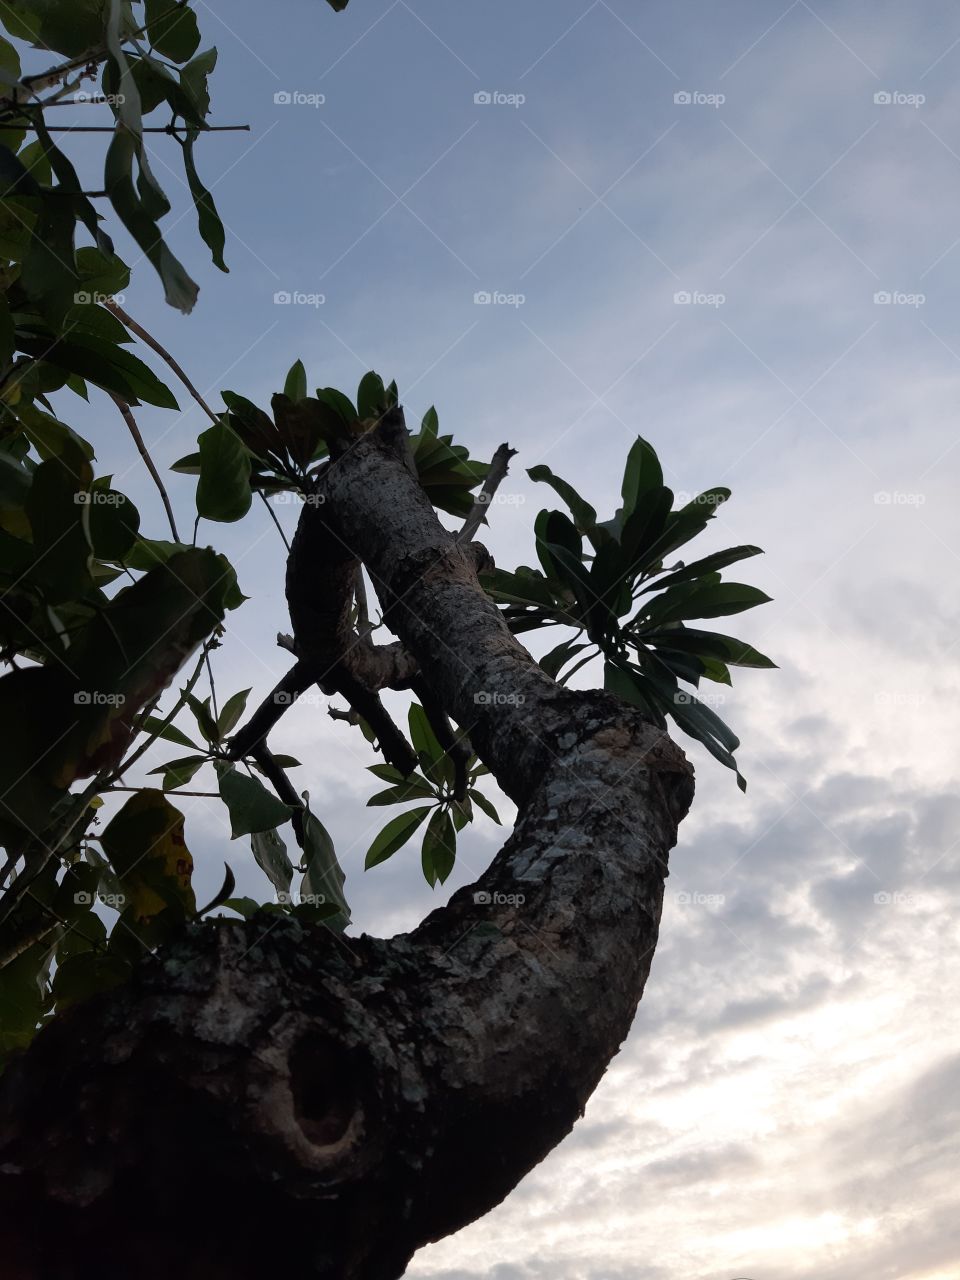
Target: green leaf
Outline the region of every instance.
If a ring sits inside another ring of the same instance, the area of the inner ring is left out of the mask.
[[[229,813],[231,824],[231,839],[271,830],[289,820],[292,809],[274,796],[256,779],[239,772],[234,765],[223,761],[215,761],[215,767],[218,777],[218,789]]]
[[[233,900],[232,896],[236,887],[236,879],[229,865],[225,862],[225,875],[221,886],[212,900],[197,912],[198,919],[229,901]]]
[[[683,694],[680,700],[674,700],[670,713],[678,725],[688,734],[701,742],[718,761],[735,772],[738,786],[741,791],[746,791],[746,780],[740,772],[732,752],[739,746],[739,740],[728,728],[720,718],[691,694]]]
[[[222,391],[221,396],[229,410],[229,424],[235,431],[244,444],[256,457],[269,462],[273,457],[278,465],[283,465],[286,458],[286,451],[278,429],[269,415],[245,398],[229,391]]]
[[[399,784],[405,781],[404,776],[400,771],[393,766],[385,764],[378,764],[373,766],[368,766],[368,771],[381,780],[394,784]]]
[[[307,869],[301,884],[301,904],[323,907],[333,905],[339,909],[337,913],[321,912],[325,924],[338,931],[342,931],[350,922],[350,910],[343,892],[345,876],[338,860],[332,840],[323,824],[310,810],[308,805],[304,817],[304,844],[303,851]],[[311,898],[317,899],[317,903],[309,903]]]
[[[657,591],[693,580],[726,567],[735,562],[763,553],[761,548],[748,545],[743,545],[709,555],[699,560],[683,566],[661,578],[644,588],[645,592]]]
[[[436,788],[420,775],[415,772],[410,778],[398,785],[390,787],[373,795],[367,802],[368,807],[383,806],[420,799],[438,799]]]
[[[135,540],[140,526],[140,514],[132,502],[124,495],[113,489],[99,478],[91,486],[89,517],[89,534],[95,555],[100,559],[121,561]]]
[[[663,553],[659,557],[651,551],[662,538],[672,515],[674,495],[668,487],[662,487],[646,494],[644,503],[623,523],[619,538],[630,567],[630,576],[632,580],[656,568]]]
[[[328,388],[317,389],[316,395],[318,400],[332,408],[344,423],[351,425],[357,421],[358,415],[351,401],[342,393],[334,388]]]
[[[325,443],[342,430],[337,412],[316,398],[308,397],[295,401],[284,393],[272,396],[271,403],[279,436],[290,455],[301,468],[306,468],[309,463],[326,452]]]
[[[200,458],[200,475],[196,496],[197,511],[201,517],[220,522],[233,522],[242,518],[249,510],[252,500],[249,455],[236,434],[221,421],[201,433],[198,439]]]
[[[632,705],[649,712],[654,699],[652,690],[645,686],[642,675],[626,665],[605,661],[604,666],[604,689]]]
[[[194,714],[202,735],[208,743],[217,743],[221,740],[218,726],[211,713],[209,696],[203,703],[195,695],[183,691],[186,704]]]
[[[192,130],[181,141],[185,172],[198,219],[198,227],[201,237],[211,252],[213,262],[223,273],[230,273],[224,258],[226,234],[212,195],[200,179],[196,166],[193,149],[198,133]]]
[[[194,452],[183,457],[170,466],[170,470],[181,474],[196,475],[200,475],[200,464],[201,460],[199,452]]]
[[[378,418],[384,411],[386,406],[386,395],[382,378],[372,371],[364,375],[359,385],[357,399],[357,406],[358,416],[362,419]]]
[[[663,478],[662,469],[655,451],[651,445],[639,436],[628,454],[621,490],[623,501],[623,519],[625,523],[634,512],[644,505],[648,498],[663,487]]]
[[[107,152],[105,167],[105,185],[115,212],[159,275],[163,284],[167,303],[185,313],[192,311],[198,294],[198,287],[164,242],[155,217],[141,203],[133,184],[132,166],[137,144],[134,136],[127,130],[118,129],[114,134]]]
[[[553,678],[557,678],[562,667],[573,657],[578,653],[591,647],[588,642],[578,643],[568,639],[557,646],[539,660],[539,664],[544,671]]]
[[[209,757],[205,755],[195,755],[170,761],[163,765],[149,771],[152,774],[164,774],[161,785],[163,791],[171,791],[188,784]]]
[[[241,897],[237,898],[229,898],[220,905],[234,911],[244,919],[249,919],[258,912],[264,909],[257,901],[248,897]],[[272,906],[276,904],[268,904]]]
[[[431,811],[431,806],[424,806],[403,813],[390,820],[373,841],[365,857],[365,869],[369,869],[385,861],[406,843]]]
[[[118,394],[130,404],[135,406],[142,402],[164,408],[176,410],[180,407],[172,392],[143,361],[114,343],[74,328],[69,338],[55,338],[47,332],[32,332],[22,326],[17,335],[20,349],[28,354],[39,357],[106,390]]]
[[[302,361],[298,359],[288,372],[284,386],[284,394],[295,403],[300,400],[306,399],[308,395],[306,371]]]
[[[468,793],[473,802],[477,805],[486,816],[490,818],[499,825],[503,824],[495,807],[479,790],[471,788]]]
[[[686,585],[669,589],[664,593],[667,598],[661,605],[661,597],[655,597],[647,607],[648,613],[655,617],[657,626],[685,619],[708,618],[735,614],[770,601],[770,597],[757,588],[739,583],[716,583],[688,589]]]
[[[528,476],[536,482],[544,482],[550,485],[566,503],[573,517],[578,531],[589,536],[597,531],[597,514],[594,508],[579,495],[571,485],[554,474],[548,466],[542,464],[527,470]],[[600,542],[605,541],[610,535],[601,532]],[[591,541],[596,548],[597,544],[591,536]]]
[[[90,468],[86,458],[70,445],[61,455],[41,463],[35,470],[32,486],[26,498],[25,509],[32,531],[34,562],[30,577],[43,588],[52,604],[83,596],[92,586],[90,571],[92,551],[88,525]]]
[[[175,62],[182,63],[191,58],[199,46],[200,34],[195,13],[183,1],[172,7],[170,0],[145,0],[145,11],[148,37],[155,50]]]
[[[442,883],[447,879],[455,864],[456,852],[456,834],[449,810],[445,808],[438,808],[434,812],[427,827],[422,844],[422,867],[425,878],[431,887],[435,887],[438,882]]]
[[[181,88],[192,109],[194,123],[202,125],[210,109],[210,98],[208,86],[208,79],[216,65],[218,55],[216,47],[212,48],[198,55],[180,69],[180,82]]]
[[[421,429],[422,437],[424,441],[437,437],[439,426],[439,421],[437,411],[435,407],[431,406],[425,414],[422,420]]]
[[[750,646],[732,637],[702,630],[678,626],[665,630],[637,631],[632,639],[643,644],[695,653],[701,657],[712,657],[730,665],[762,669],[776,669],[777,665],[770,659]]]
[[[294,868],[288,855],[284,842],[275,829],[253,833],[251,839],[252,851],[257,864],[266,874],[276,890],[281,901],[287,901],[294,873]]]
[[[220,713],[218,721],[219,734],[221,739],[226,737],[238,722],[245,708],[250,689],[246,689],[231,696],[224,705]]]

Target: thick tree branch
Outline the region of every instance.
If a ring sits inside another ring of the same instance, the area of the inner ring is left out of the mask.
[[[55,1020],[0,1080],[0,1248],[16,1280],[125,1276],[135,1256],[138,1277],[241,1280],[268,1273],[341,1280],[397,1280],[417,1247],[450,1233],[493,1207],[570,1130],[630,1027],[656,944],[668,854],[692,796],[692,772],[679,749],[648,719],[609,694],[560,689],[524,650],[478,585],[472,556],[442,526],[405,462],[408,438],[396,413],[329,468],[322,489],[331,528],[366,566],[398,636],[420,665],[445,713],[466,729],[477,752],[519,807],[516,829],[485,874],[409,934],[389,939],[347,938],[272,915],[191,927],[185,939],[143,963],[131,983]],[[314,561],[304,571],[323,581],[327,567]]]

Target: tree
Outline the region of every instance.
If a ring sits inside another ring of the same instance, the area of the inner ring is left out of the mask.
[[[668,716],[734,771],[737,738],[695,693],[702,679],[730,683],[730,667],[774,665],[745,643],[688,623],[740,612],[768,599],[753,587],[721,581],[722,570],[760,550],[746,545],[687,562],[673,560],[730,495],[718,487],[675,509],[653,446],[639,438],[626,458],[620,509],[604,522],[573,487],[541,465],[528,474],[554,490],[568,511],[544,509],[534,525],[538,568],[498,569],[476,537],[515,452],[503,444],[488,465],[440,431],[435,409],[410,433],[395,386],[367,373],[353,400],[331,387],[311,392],[298,360],[267,411],[231,390],[210,410],[175,360],[114,299],[129,275],[47,117],[97,74],[112,116],[103,193],[179,308],[193,307],[198,289],[163,241],[159,221],[169,206],[148,165],[143,118],[169,109],[204,240],[222,268],[225,235],[192,153],[206,127],[215,50],[199,53],[200,31],[189,4],[13,0],[2,17],[10,36],[61,61],[25,77],[15,45],[2,41],[0,456],[2,711],[8,726],[0,758],[0,1009],[5,1070],[0,1080],[0,1245],[10,1277],[229,1276],[276,1274],[384,1280],[401,1275],[414,1250],[486,1213],[570,1130],[631,1024],[656,944],[668,855],[693,795],[692,767],[666,733]],[[489,771],[519,808],[515,829],[487,872],[404,937],[349,938],[344,876],[326,828],[288,777],[297,764],[269,743],[288,706],[311,685],[347,702],[347,718],[381,753],[372,805],[403,806],[372,842],[365,865],[377,866],[417,835],[427,882],[442,885],[455,863],[457,836],[478,809],[500,821],[481,783]],[[231,564],[214,549],[184,542],[133,412],[140,402],[176,409],[173,391],[126,346],[136,336],[204,407],[212,423],[174,470],[196,478],[197,521],[234,522],[281,490],[303,500],[297,532],[286,556],[290,672],[249,716],[244,690],[217,704],[210,673],[228,612],[245,603]],[[272,901],[237,898],[229,865],[221,893],[198,910],[184,820],[171,800],[211,766],[232,825],[272,884]],[[171,539],[143,535],[135,505],[93,469],[93,451],[58,411],[65,392],[112,399],[166,502]],[[101,831],[96,812],[149,747],[161,741],[189,752],[159,766],[159,787],[140,787]],[[537,662],[516,636],[558,626],[565,638]],[[390,718],[379,695],[387,689],[411,692],[407,733]],[[568,678],[593,658],[602,659],[604,690],[571,690]],[[173,702],[168,690],[182,668],[190,673]],[[207,672],[212,696],[194,692]]]

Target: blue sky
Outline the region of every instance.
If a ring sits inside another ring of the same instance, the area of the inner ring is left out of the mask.
[[[319,0],[198,5],[206,43],[218,44],[214,122],[249,122],[252,131],[204,138],[198,158],[229,230],[227,277],[205,264],[180,181],[169,171],[171,240],[202,284],[191,318],[161,308],[158,286],[142,267],[125,303],[183,362],[211,399],[224,386],[264,403],[299,356],[313,384],[352,388],[370,366],[397,380],[411,422],[434,402],[443,426],[485,457],[504,439],[519,450],[486,539],[501,566],[530,562],[538,505],[553,505],[524,472],[544,461],[611,513],[626,451],[638,431],[656,444],[673,487],[689,493],[722,482],[735,491],[703,549],[754,541],[768,552],[744,574],[776,598],[738,631],[782,664],[777,674],[744,673],[720,710],[741,734],[747,797],[693,745],[699,794],[672,861],[660,948],[634,1030],[574,1133],[496,1212],[417,1257],[408,1274],[436,1280],[761,1280],[949,1280],[960,1268],[954,1177],[960,1038],[955,1009],[958,875],[956,414],[960,388],[960,16],[948,3],[681,3],[355,0],[338,16]],[[387,934],[411,926],[438,899],[421,881],[414,850],[364,877],[361,858],[371,838],[363,744],[307,703],[289,715],[275,744],[305,760],[297,778],[337,838],[358,928]],[[272,637],[286,626],[280,541],[256,509],[241,526],[206,526],[208,540],[234,557],[251,603],[234,619],[216,671],[223,694],[251,684],[262,697],[285,667]],[[262,891],[246,850],[228,846],[223,811],[203,799],[185,805],[191,845],[212,888],[226,850],[246,892]],[[73,415],[162,535],[158,504],[107,405]],[[204,420],[186,401],[182,416],[143,410],[140,424],[163,465],[189,451]],[[496,828],[485,822],[469,833],[450,890],[474,878],[499,846]],[[170,477],[182,526],[192,521],[193,481]],[[158,174],[176,161],[162,138],[151,150]],[[322,304],[274,302],[275,293],[323,295]],[[477,305],[482,291],[514,299]]]

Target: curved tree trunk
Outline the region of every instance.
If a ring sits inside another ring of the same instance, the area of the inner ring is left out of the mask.
[[[55,1020],[0,1082],[0,1255],[7,1280],[82,1280],[86,1277],[321,1277],[338,1280],[394,1280],[418,1247],[461,1228],[494,1206],[568,1133],[630,1028],[656,945],[668,853],[693,795],[692,771],[679,749],[644,717],[607,694],[560,689],[518,643],[476,581],[476,550],[443,530],[409,466],[402,419],[395,415],[329,466],[306,522],[318,511],[371,574],[395,629],[441,702],[520,809],[516,829],[485,874],[409,934],[392,939],[346,938],[278,916],[206,923],[142,965],[133,982]],[[308,591],[310,564],[299,575]]]

